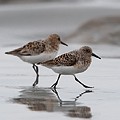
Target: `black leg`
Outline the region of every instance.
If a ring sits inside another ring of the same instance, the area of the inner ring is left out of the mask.
[[[39,70],[37,65],[33,64],[33,68],[37,76],[38,75],[40,74],[38,74]]]
[[[59,75],[56,82],[50,87],[53,88],[55,91],[56,89],[56,87],[58,83],[59,79],[61,75],[60,73]]]
[[[39,75],[37,75],[36,78],[35,82],[33,83],[33,87],[35,87],[38,83],[39,79]]]
[[[80,83],[83,87],[88,88],[93,88],[95,87],[91,87],[84,84],[80,81],[77,79],[75,75],[73,75],[76,81]]]
[[[39,73],[38,65],[37,67],[34,63],[33,65],[33,68],[36,74],[36,79],[34,83],[33,82],[33,87],[34,87],[38,84],[39,78],[39,76],[38,71]]]

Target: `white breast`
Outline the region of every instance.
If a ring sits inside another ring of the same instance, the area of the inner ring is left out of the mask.
[[[51,68],[54,72],[65,75],[72,75],[78,73],[84,72],[87,68],[85,67],[80,68],[76,68],[73,66],[59,66],[57,67],[53,67]]]
[[[46,61],[49,60],[50,60],[56,57],[57,53],[58,52],[54,52],[50,53],[41,53],[40,55],[28,56],[21,56],[20,59],[21,59],[25,62],[27,62],[33,64]]]

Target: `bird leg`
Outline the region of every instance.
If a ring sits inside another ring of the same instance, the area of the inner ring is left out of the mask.
[[[38,84],[39,76],[38,71],[39,73],[38,65],[37,67],[34,63],[33,66],[33,68],[36,74],[36,79],[34,83],[33,82],[33,87],[34,87]]]
[[[76,81],[82,85],[83,87],[88,88],[93,88],[95,87],[91,87],[84,84],[80,81],[79,81],[75,75],[73,75]]]
[[[36,74],[39,75],[38,73],[39,69],[38,71],[38,66],[34,64],[33,63],[33,68]]]
[[[56,82],[50,87],[52,90],[52,87],[55,91],[56,89],[56,87],[60,78],[61,74],[59,74],[59,75]]]

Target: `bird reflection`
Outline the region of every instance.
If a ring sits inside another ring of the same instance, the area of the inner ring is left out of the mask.
[[[31,88],[33,87],[25,89],[19,92],[23,93],[21,95],[20,94],[18,98],[13,98],[13,102],[22,104],[26,104],[30,110],[35,111],[42,111],[53,112],[54,110],[55,103],[56,105],[58,101],[57,100],[55,96],[51,93],[50,89],[44,88],[45,89],[41,88]]]
[[[66,116],[72,117],[87,118],[91,118],[92,116],[91,112],[91,108],[87,106],[84,106],[76,105],[76,101],[83,95],[87,93],[93,92],[88,90],[81,93],[76,97],[75,98],[73,101],[63,101],[60,97],[58,91],[56,89],[52,90],[54,89],[42,88],[34,88],[30,87],[32,88],[26,88],[23,90],[19,92],[21,93],[17,98],[13,98],[12,101],[15,103],[23,104],[27,105],[28,108],[33,111],[42,111],[53,112],[60,111],[58,112],[63,112],[68,115]]]
[[[83,95],[87,93],[90,93],[94,91],[90,90],[87,90],[81,93],[77,96],[75,97],[74,101],[62,101],[58,93],[57,89],[53,88],[50,89],[54,92],[58,99],[60,103],[60,107],[61,106],[65,103],[63,102],[70,102],[75,104],[78,99]]]
[[[94,91],[91,90],[87,90],[83,92],[78,95],[75,99],[76,102],[82,95],[83,95],[87,93],[90,93]]]
[[[57,97],[60,103],[60,107],[61,106],[65,109],[63,110],[67,109],[68,113],[66,114],[71,117],[87,118],[91,118],[92,116],[91,112],[91,108],[86,106],[76,106],[76,101],[83,95],[87,93],[90,93],[94,91],[90,90],[87,90],[81,93],[76,97],[75,97],[74,101],[63,101],[60,97],[58,93],[57,89],[51,89],[55,94]],[[68,106],[70,107],[66,107],[67,106],[66,105]],[[64,106],[62,105],[65,105],[65,107]],[[71,106],[72,105],[74,106]]]

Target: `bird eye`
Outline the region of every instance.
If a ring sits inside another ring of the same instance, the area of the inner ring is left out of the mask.
[[[86,49],[86,52],[88,53],[92,52],[88,49]]]
[[[60,37],[58,37],[59,42],[60,41]]]

